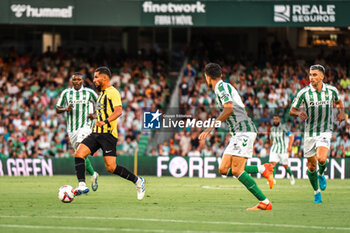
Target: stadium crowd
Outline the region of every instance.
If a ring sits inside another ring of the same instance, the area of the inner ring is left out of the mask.
[[[302,138],[304,125],[299,119],[288,116],[292,100],[299,90],[309,84],[307,73],[309,65],[304,60],[297,60],[294,64],[286,60],[280,64],[272,65],[269,61],[259,66],[249,62],[238,62],[226,63],[221,60],[224,81],[232,84],[240,94],[249,116],[253,119],[258,130],[258,135],[255,145],[254,157],[269,157],[270,147],[269,134],[273,115],[277,113],[281,117],[282,123],[286,124],[288,129],[296,136],[292,148],[292,157],[303,157]],[[179,97],[181,109],[187,109],[186,113],[197,119],[205,120],[211,118],[216,118],[219,114],[215,106],[215,94],[208,88],[202,72],[206,63],[193,58],[184,71],[182,81],[179,86],[180,92]],[[223,128],[214,130],[211,137],[205,141],[198,141],[198,135],[202,129],[180,129],[170,141],[166,141],[151,153],[155,155],[210,156],[221,156],[224,148],[228,143],[229,137],[226,124]],[[340,93],[340,97],[344,104],[346,115],[350,116],[350,88],[349,67],[337,63],[327,62],[321,57],[312,63],[323,64],[327,67],[326,82],[337,87]],[[330,157],[350,157],[350,120],[348,116],[346,122],[339,123],[335,121],[334,134],[331,142]],[[335,109],[333,119],[336,119],[337,110]]]
[[[92,78],[93,72],[101,60],[112,67],[111,84],[118,88],[121,94],[124,112],[118,122],[119,139],[117,146],[118,153],[131,155],[137,150],[139,137],[142,133],[142,114],[145,109],[153,111],[165,108],[170,96],[170,86],[166,63],[155,53],[145,54],[137,60],[130,59],[123,53],[115,53],[107,54],[102,51],[90,51],[86,53],[96,53],[93,57],[81,52],[76,53],[60,50],[56,53],[48,53],[38,56],[28,53],[21,55],[13,51],[0,57],[0,157],[26,158],[31,157],[68,157],[74,154],[66,132],[65,116],[56,114],[55,105],[62,90],[71,86],[69,79],[75,71],[81,72],[85,78],[85,86],[94,89]],[[258,157],[265,157],[269,155],[270,148],[269,133],[272,117],[277,110],[282,120],[295,135],[295,139],[292,149],[292,157],[303,157],[302,138],[304,125],[296,118],[290,117],[288,113],[292,101],[298,90],[309,84],[307,76],[309,63],[300,59],[288,60],[288,57],[279,62],[274,61],[255,64],[249,58],[244,61],[225,60],[217,61],[222,65],[225,82],[230,82],[239,92],[249,115],[254,121],[258,131],[254,154]],[[196,55],[184,70],[179,88],[179,99],[181,108],[185,114],[203,120],[217,117],[219,113],[215,106],[214,92],[209,91],[203,75],[204,66],[209,58],[203,55]],[[184,156],[221,156],[230,137],[227,132],[226,124],[214,131],[206,141],[199,141],[198,136],[202,129],[196,128],[184,128],[175,133],[173,137],[149,151],[148,155],[153,156],[179,155]],[[325,82],[336,86],[346,109],[346,114],[350,115],[350,88],[349,67],[333,58],[320,57],[311,63],[323,64],[328,68]],[[336,124],[330,152],[330,157],[350,157],[350,120],[347,116],[347,122]]]
[[[64,114],[60,115],[56,114],[55,106],[61,92],[67,87],[71,87],[70,78],[73,73],[78,71],[84,75],[85,81],[84,86],[94,89],[92,79],[94,70],[100,65],[101,61],[111,67],[112,73],[111,84],[118,88],[122,97],[123,113],[118,122],[119,139],[118,144],[118,153],[133,154],[137,146],[142,127],[142,112],[146,109],[162,109],[168,100],[170,93],[167,72],[168,68],[161,56],[155,53],[144,54],[137,59],[130,59],[123,53],[112,52],[108,54],[102,51],[89,51],[85,53],[79,52],[74,54],[70,51],[60,50],[56,53],[48,52],[42,55],[34,55],[30,53],[18,54],[14,49],[0,57],[0,157],[26,158],[39,157],[66,157],[73,156],[74,152],[70,144],[66,130],[66,124]],[[94,56],[87,56],[87,54],[94,54]]]

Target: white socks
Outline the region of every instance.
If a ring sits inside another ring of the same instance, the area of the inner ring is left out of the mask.
[[[265,166],[263,165],[259,165],[257,166],[258,168],[258,172],[262,174],[265,170]]]
[[[86,183],[84,182],[79,182],[79,186],[86,186]]]
[[[268,204],[269,202],[269,200],[267,198],[261,202],[265,203],[263,204]]]

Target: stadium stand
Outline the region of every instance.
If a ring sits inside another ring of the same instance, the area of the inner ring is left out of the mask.
[[[0,157],[26,158],[57,157],[66,157],[73,156],[74,152],[69,142],[65,127],[65,120],[63,115],[57,115],[55,111],[55,105],[62,90],[71,86],[69,78],[77,70],[85,76],[85,86],[93,88],[92,77],[94,69],[102,62],[111,66],[113,74],[110,82],[120,90],[124,112],[118,123],[119,136],[118,153],[133,155],[135,151],[139,149],[141,154],[145,154],[149,138],[148,134],[141,135],[142,123],[142,111],[146,109],[162,109],[169,98],[169,79],[166,74],[168,68],[163,59],[155,53],[145,54],[141,57],[133,60],[129,59],[123,54],[108,54],[101,51],[87,59],[88,55],[81,53],[73,54],[69,51],[60,50],[56,53],[46,53],[42,55],[33,55],[29,53],[20,55],[14,50],[0,57],[0,104]]]
[[[336,51],[326,56],[322,51],[316,60],[304,60],[296,57],[286,44],[278,50],[272,49],[263,53],[264,57],[255,59],[246,54],[241,55],[239,60],[234,58],[232,54],[223,53],[219,46],[213,47],[204,41],[193,43],[191,54],[191,61],[184,73],[180,88],[184,88],[180,95],[180,102],[190,115],[203,120],[218,116],[215,106],[215,95],[211,90],[208,94],[207,84],[203,76],[203,69],[207,61],[216,62],[222,65],[225,82],[230,82],[238,91],[242,98],[249,115],[254,121],[259,133],[256,141],[254,156],[265,157],[269,156],[270,145],[268,137],[273,114],[277,111],[282,118],[282,122],[295,133],[295,141],[293,145],[292,157],[303,157],[302,147],[303,125],[297,118],[290,117],[288,113],[292,101],[298,90],[309,84],[307,74],[310,64],[322,64],[327,67],[326,82],[337,87],[340,92],[340,97],[346,107],[345,112],[349,117],[350,111],[350,88],[349,67],[346,61],[347,57],[344,51]],[[153,154],[168,155],[165,151],[170,151],[170,155],[209,156],[221,156],[224,148],[228,141],[229,137],[225,128],[218,128],[205,143],[197,140],[199,130],[189,133],[189,129],[180,129],[169,142],[164,142]],[[350,146],[350,120],[348,117],[346,122],[339,123],[335,122],[335,129],[331,144],[330,157],[344,158],[349,156]],[[334,119],[337,113],[335,110]]]

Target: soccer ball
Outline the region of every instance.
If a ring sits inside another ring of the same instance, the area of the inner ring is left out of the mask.
[[[65,185],[61,187],[60,187],[58,191],[58,197],[61,201],[65,203],[69,203],[73,201],[75,196],[74,195],[73,191],[73,187],[69,185]]]

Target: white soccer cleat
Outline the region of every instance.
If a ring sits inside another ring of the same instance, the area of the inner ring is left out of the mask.
[[[75,196],[78,196],[82,194],[87,194],[89,192],[89,188],[86,186],[85,182],[79,182],[79,186],[75,189],[74,190],[73,192]]]
[[[291,185],[294,185],[295,183],[294,175],[291,175],[290,177],[290,181]]]
[[[99,176],[100,175],[96,172],[95,171],[93,176],[91,176],[91,186],[93,191],[96,191],[98,188],[98,184],[97,180]]]
[[[138,200],[142,200],[144,198],[145,192],[145,182],[144,178],[140,177],[138,177],[138,179],[136,183],[137,194],[137,198]]]

